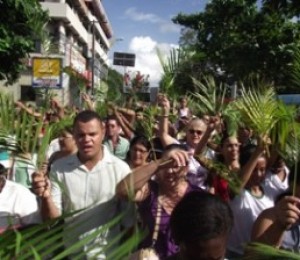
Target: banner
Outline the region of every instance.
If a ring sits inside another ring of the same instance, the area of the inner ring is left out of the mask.
[[[34,58],[33,59],[32,66],[33,70],[32,85],[33,87],[42,88],[62,88],[62,60],[59,58],[52,58],[36,57]]]

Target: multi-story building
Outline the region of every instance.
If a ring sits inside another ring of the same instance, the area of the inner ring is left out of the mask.
[[[44,84],[43,87],[54,92],[64,105],[80,105],[80,91],[84,88],[96,88],[100,85],[100,81],[107,73],[108,52],[111,46],[112,30],[103,6],[101,0],[45,0],[40,2],[44,10],[48,10],[51,18],[46,28],[49,32],[50,40],[49,48],[45,51],[45,46],[38,41],[36,45],[36,52],[30,54],[30,58],[26,62],[28,70],[23,73],[17,83],[11,88],[14,93],[15,99],[20,99],[26,101],[36,101],[38,98],[36,87],[32,87],[34,75],[33,69],[36,58],[57,58],[61,60],[62,69],[60,70],[61,88],[55,89],[49,84]]]

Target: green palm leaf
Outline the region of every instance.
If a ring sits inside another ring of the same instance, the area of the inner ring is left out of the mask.
[[[236,107],[240,112],[244,124],[253,129],[255,133],[261,136],[270,136],[271,131],[279,119],[278,108],[278,103],[276,99],[276,95],[273,88],[268,88],[265,90],[256,90],[258,91],[250,90],[247,91],[245,88],[240,89],[242,94],[240,99],[234,103]]]
[[[231,172],[225,164],[208,159],[202,156],[195,155],[197,156],[194,156],[197,161],[207,169],[210,173],[211,174],[215,174],[228,182],[228,187],[229,185],[230,190],[236,194],[240,193],[241,182],[239,178],[237,173]]]
[[[226,106],[225,101],[224,103],[226,91],[225,87],[221,82],[219,86],[211,75],[203,78],[203,81],[200,81],[194,78],[192,78],[196,91],[195,93],[191,93],[191,95],[197,105],[197,109],[199,113],[203,115],[205,114],[213,116],[220,114],[225,110]]]
[[[15,259],[25,260],[30,259],[53,259],[58,260],[67,257],[72,257],[72,259],[82,259],[84,256],[81,250],[83,246],[87,247],[86,253],[95,249],[94,245],[88,246],[91,241],[102,234],[106,234],[107,230],[119,224],[124,215],[123,213],[110,221],[102,227],[91,232],[82,239],[63,249],[62,246],[66,244],[66,239],[71,239],[70,242],[73,241],[75,230],[86,224],[87,219],[75,222],[70,227],[70,223],[66,224],[65,219],[69,219],[74,217],[81,211],[77,211],[63,216],[57,219],[49,221],[43,224],[32,226],[20,231],[15,231],[13,230],[4,232],[0,237],[0,259],[6,260]],[[99,253],[109,254],[107,259],[113,259],[118,260],[125,259],[139,243],[143,233],[138,232],[118,246],[117,245],[124,234],[122,231],[109,241],[108,245],[103,248]]]
[[[254,259],[267,260],[288,260],[286,259],[293,260],[299,260],[299,254],[283,250],[278,249],[274,247],[268,245],[257,243],[251,243],[247,245],[246,250],[246,255],[241,259],[250,260]]]

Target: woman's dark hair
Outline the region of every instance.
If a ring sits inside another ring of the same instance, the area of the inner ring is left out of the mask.
[[[129,151],[134,145],[139,144],[143,145],[147,150],[148,151],[150,151],[151,147],[151,143],[150,142],[145,136],[141,135],[137,136],[135,136],[130,142],[130,144]]]
[[[170,221],[171,232],[175,243],[179,245],[182,242],[189,243],[199,241],[205,241],[221,235],[228,235],[233,225],[233,215],[229,205],[218,197],[203,191],[195,191],[186,195],[176,206],[172,213]]]
[[[135,136],[132,140],[131,138],[129,149],[126,155],[126,161],[129,162],[130,160],[130,151],[134,145],[139,144],[143,145],[149,153],[151,149],[151,144],[149,140],[144,136],[142,135],[138,135],[140,136]],[[148,156],[148,160],[149,162],[149,158]]]

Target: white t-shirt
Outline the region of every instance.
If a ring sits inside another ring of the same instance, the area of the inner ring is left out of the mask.
[[[289,177],[288,177],[290,172],[288,168],[286,167],[284,167],[284,168],[286,175],[285,179],[282,181],[277,175],[270,171],[267,172],[265,180],[265,186],[267,190],[267,194],[269,194],[270,198],[276,200],[277,196],[287,191],[289,187],[289,185],[288,181]]]
[[[229,238],[227,246],[229,250],[239,254],[243,254],[243,247],[246,243],[250,242],[253,223],[254,223],[260,213],[264,210],[273,206],[274,204],[273,200],[270,199],[269,196],[264,195],[260,198],[255,197],[251,195],[249,191],[243,189],[239,195],[229,202],[229,204],[233,212],[234,220],[234,225]]]
[[[115,195],[115,190],[118,183],[130,173],[130,169],[127,164],[110,153],[107,148],[103,145],[103,159],[90,171],[80,162],[76,154],[65,157],[54,162],[51,171],[51,178],[52,188],[51,192],[54,203],[59,210],[64,213],[71,212],[77,210],[84,210],[74,217],[70,219],[69,223],[76,226],[73,233],[69,234],[73,239],[81,239],[90,233],[100,229],[102,225],[107,223],[120,215],[123,208],[119,201]],[[119,231],[117,227],[110,230],[110,231],[96,237],[93,243],[99,244],[87,257],[91,257],[101,249],[101,245],[106,245],[109,236],[115,236]],[[106,258],[102,254],[99,259]],[[67,242],[72,243],[72,241]]]
[[[6,181],[5,185],[0,195],[0,233],[4,231],[9,225],[11,225],[16,228],[26,226],[30,224],[36,224],[41,223],[41,218],[38,206],[37,198],[30,190],[23,186],[17,183],[7,180]]]

